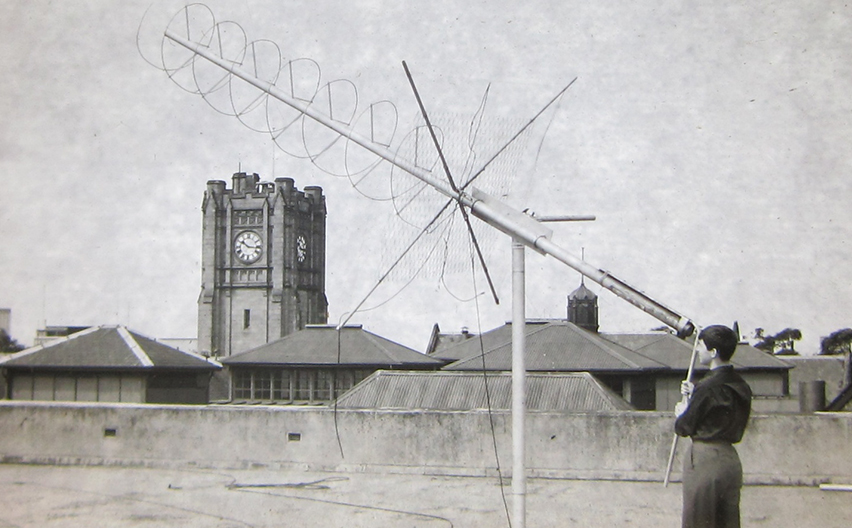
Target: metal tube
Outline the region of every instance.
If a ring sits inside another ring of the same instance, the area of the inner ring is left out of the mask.
[[[691,335],[695,328],[691,321],[613,276],[608,272],[590,265],[567,252],[546,238],[539,238],[536,242],[536,246],[545,253],[564,263],[623,299],[677,330],[679,336],[684,337]]]
[[[540,215],[534,215],[534,218],[541,222],[565,222],[588,221],[593,221],[597,218],[593,215],[558,215],[554,216]]]
[[[525,442],[526,382],[525,357],[525,249],[522,243],[513,239],[512,246],[512,286],[513,290],[512,345],[512,422],[513,456],[512,488],[513,502],[513,528],[525,528],[526,497]]]
[[[403,159],[398,158],[395,153],[355,132],[353,128],[340,122],[334,120],[314,109],[310,105],[291,97],[272,83],[258,79],[241,68],[237,65],[219,57],[205,47],[185,39],[167,28],[165,36],[211,62],[275,98],[327,127],[380,157],[390,162],[428,184],[446,196],[458,199],[459,195],[441,180],[436,179],[427,171]]]

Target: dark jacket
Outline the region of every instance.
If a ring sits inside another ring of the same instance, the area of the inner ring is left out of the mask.
[[[714,370],[706,377],[696,384],[687,410],[675,421],[675,430],[678,435],[691,437],[695,440],[709,442],[738,443],[742,438],[750,413],[752,392],[747,383],[734,371],[732,366],[725,366]]]

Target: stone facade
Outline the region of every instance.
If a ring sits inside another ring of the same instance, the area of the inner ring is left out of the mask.
[[[230,190],[224,181],[209,181],[202,205],[203,224],[202,241],[202,290],[198,300],[198,353],[219,357],[226,357],[273,341],[311,324],[325,324],[327,320],[327,302],[325,294],[325,253],[326,203],[320,187],[308,187],[299,192],[291,178],[277,178],[274,183],[260,182],[258,174],[235,173]]]

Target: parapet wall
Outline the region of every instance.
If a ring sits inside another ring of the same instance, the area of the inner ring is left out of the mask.
[[[508,413],[475,411],[461,412],[365,411],[299,407],[178,406],[127,404],[12,402],[0,402],[0,460],[7,463],[24,463],[232,468],[261,467],[302,467],[313,470],[384,472],[480,476],[497,474],[498,456],[503,476],[510,476],[512,463],[511,420]],[[602,413],[528,413],[527,418],[527,465],[529,477],[662,481],[673,435],[671,414],[627,411]],[[852,413],[820,413],[808,415],[785,414],[753,416],[744,441],[738,446],[748,484],[808,484],[852,481],[852,459],[843,449],[852,442]],[[680,480],[680,455],[673,470],[673,480]],[[679,454],[684,452],[688,440],[681,440]]]

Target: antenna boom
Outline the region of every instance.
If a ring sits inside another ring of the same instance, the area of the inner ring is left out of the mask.
[[[415,177],[464,207],[468,207],[473,215],[524,244],[543,254],[550,255],[652,316],[677,330],[678,336],[685,337],[691,335],[695,327],[689,319],[666,307],[603,270],[594,267],[575,257],[551,241],[551,231],[534,218],[516,210],[474,187],[469,195],[464,189],[456,190],[427,171],[406,160],[399,157],[393,151],[358,134],[350,127],[325,115],[306,104],[291,97],[272,83],[258,79],[235,64],[215,55],[206,47],[185,39],[168,28],[164,36],[275,98]]]

